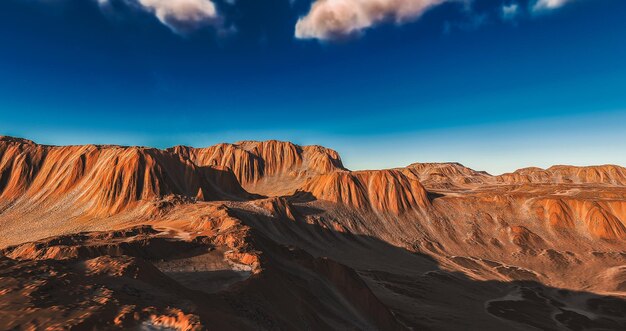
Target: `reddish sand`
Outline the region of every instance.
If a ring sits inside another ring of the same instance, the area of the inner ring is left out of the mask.
[[[318,146],[302,146],[276,141],[223,144],[206,148],[175,147],[167,150],[138,147],[102,146],[46,146],[22,139],[0,136],[0,329],[46,329],[171,328],[185,330],[258,330],[262,329],[359,330],[530,330],[625,330],[626,326],[626,169],[618,166],[529,168],[496,177],[455,163],[412,164],[406,168],[353,172],[344,168],[337,152]]]

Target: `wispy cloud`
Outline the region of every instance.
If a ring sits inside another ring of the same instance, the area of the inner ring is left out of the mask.
[[[207,26],[217,26],[220,22],[220,17],[215,5],[211,0],[123,0],[123,2],[132,7],[138,8],[144,11],[152,14],[163,24],[169,28],[174,32],[180,34],[186,34]],[[112,0],[96,0],[101,7],[109,6]]]
[[[464,3],[470,18],[470,25],[466,22],[457,22],[445,21],[446,27],[467,26],[475,27],[477,22],[481,24],[494,15],[505,21],[514,21],[529,13],[547,13],[577,0],[541,0],[492,2],[491,7],[486,8],[482,5],[482,10],[469,10],[477,3],[472,0],[315,0],[307,14],[299,18],[295,27],[295,38],[302,39],[335,40],[357,35],[365,30],[386,22],[393,22],[397,24],[402,24],[419,19],[428,10],[446,3]],[[520,4],[528,2],[528,6]]]
[[[571,0],[537,0],[533,7],[533,12],[538,12],[547,11],[559,8],[563,6],[567,3],[571,2]]]
[[[183,32],[191,31],[209,25],[214,24],[218,19],[217,12],[214,3],[208,0],[138,0],[141,5],[147,10],[151,12],[164,24],[177,32]]]
[[[318,39],[322,40],[343,38],[358,33],[363,30],[386,21],[393,21],[399,24],[419,18],[423,13],[431,8],[451,0],[317,0],[312,6],[308,14],[298,20],[295,30],[295,37],[302,39]]]
[[[447,3],[457,3],[464,16],[460,21],[457,15],[453,15],[451,19],[443,21],[445,31],[449,31],[453,28],[474,29],[486,22],[493,22],[495,18],[504,21],[514,22],[523,17],[531,17],[535,14],[544,14],[579,0],[495,0],[483,3],[476,0],[313,0],[309,12],[297,19],[294,36],[298,39],[335,40],[359,35],[366,30],[388,22],[400,25],[417,20],[429,10]],[[236,0],[94,0],[106,13],[115,13],[123,6],[151,14],[176,34],[185,35],[206,27],[214,27],[222,34],[228,34],[236,30],[237,18],[222,16],[216,5],[216,1],[225,6],[237,6]],[[222,25],[226,21],[232,25],[226,28]]]
[[[507,5],[503,5],[501,11],[502,18],[505,20],[512,20],[516,18],[517,18],[520,13],[520,8],[519,4],[515,3],[512,3]]]

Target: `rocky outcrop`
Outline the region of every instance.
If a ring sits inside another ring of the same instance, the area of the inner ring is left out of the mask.
[[[583,236],[589,236],[597,239],[618,240],[626,240],[626,215],[623,210],[624,202],[620,201],[597,201],[567,197],[563,198],[549,198],[539,199],[534,202],[538,218],[546,222],[551,229],[558,231],[564,230],[577,231]]]
[[[546,219],[550,226],[551,227],[557,229],[574,229],[576,222],[575,215],[565,200],[561,199],[547,199],[536,202],[538,216],[542,219]]]
[[[584,219],[591,235],[597,238],[603,239],[620,240],[626,240],[626,227],[620,219],[604,208],[595,204],[588,208]]]
[[[43,208],[65,209],[76,208],[97,216],[116,214],[124,210],[139,206],[142,202],[153,201],[169,195],[208,200],[243,199],[251,196],[243,190],[230,170],[222,167],[198,166],[176,154],[152,148],[90,145],[61,147],[40,145],[24,140],[2,137],[0,141],[0,206],[28,205]]]
[[[426,191],[417,179],[407,176],[400,170],[381,170],[375,171],[337,172],[313,178],[303,185],[298,194],[302,196],[310,194],[317,199],[329,201],[359,209],[398,214],[427,207],[429,203]]]
[[[471,184],[496,185],[553,184],[588,184],[592,185],[599,184],[617,186],[626,186],[626,168],[615,165],[589,166],[582,167],[561,165],[553,166],[547,169],[532,167],[520,169],[510,173],[494,176],[482,171],[477,171],[457,163],[415,163],[405,167],[406,171],[413,173],[428,187],[441,188],[448,188],[452,186],[477,186]]]
[[[431,186],[445,187],[446,185],[462,185],[480,183],[486,183],[491,181],[492,176],[483,171],[477,171],[470,168],[466,167],[459,163],[450,162],[452,163],[415,163],[406,167],[407,170],[417,176],[423,184]]]
[[[268,141],[245,141],[232,144],[221,144],[204,148],[195,148],[183,146],[177,146],[167,150],[183,156],[199,166],[219,166],[231,169],[244,188],[252,192],[267,195],[277,195],[290,194],[305,180],[313,176],[344,169],[338,153],[333,150],[319,146],[301,146],[286,142],[272,140]]]
[[[496,177],[497,183],[516,184],[534,183],[555,184],[563,183],[568,184],[601,184],[626,186],[626,168],[614,165],[590,166],[582,167],[558,165],[545,169],[535,167],[520,169],[512,173],[504,174]]]

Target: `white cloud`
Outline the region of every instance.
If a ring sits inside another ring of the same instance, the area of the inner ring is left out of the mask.
[[[214,3],[209,0],[138,0],[139,4],[148,11],[152,12],[162,23],[174,31],[179,33],[183,33],[195,30],[202,27],[216,23],[218,16]]]
[[[511,4],[502,6],[502,18],[505,20],[510,20],[514,19],[519,15],[520,11],[519,5],[517,3],[513,3]]]
[[[567,3],[572,1],[570,0],[537,0],[537,1],[533,7],[533,11],[538,12],[542,11],[551,10],[561,7]]]
[[[308,14],[298,20],[295,30],[295,37],[302,39],[318,39],[322,40],[335,39],[352,35],[381,22],[391,20],[400,23],[416,19],[429,9],[433,7],[452,0],[317,0],[313,4]]]
[[[220,18],[215,5],[211,0],[123,0],[127,5],[139,8],[156,16],[159,21],[171,29],[174,33],[184,34],[206,26],[218,24]],[[110,4],[113,0],[96,0],[102,9]]]

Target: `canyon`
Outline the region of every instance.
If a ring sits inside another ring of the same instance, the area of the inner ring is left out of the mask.
[[[347,330],[626,330],[626,168],[615,165],[577,167],[558,165],[547,169],[527,168],[496,176],[455,163],[415,163],[402,168],[361,171],[347,170],[336,151],[320,146],[302,146],[282,141],[249,141],[198,148],[179,146],[166,149],[104,145],[50,146],[19,138],[0,137],[0,330],[16,329]]]

